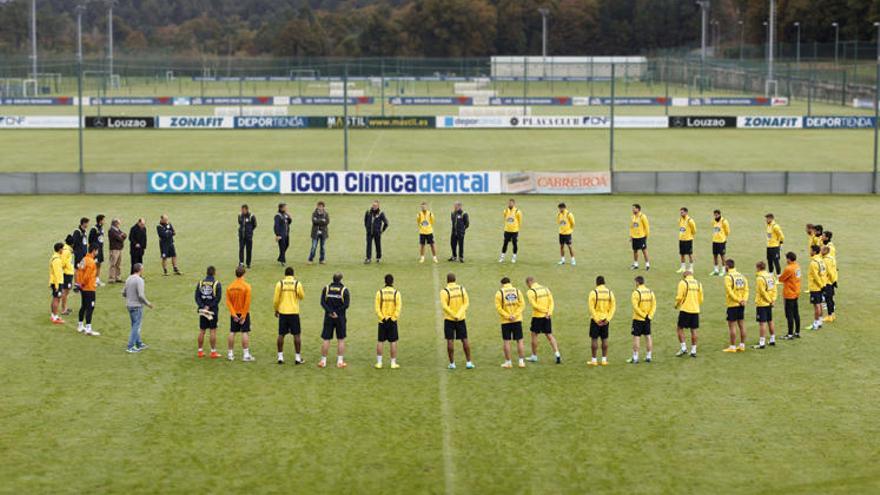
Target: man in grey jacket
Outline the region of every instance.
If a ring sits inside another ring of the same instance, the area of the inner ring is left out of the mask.
[[[130,316],[131,326],[130,335],[127,348],[127,352],[132,353],[140,352],[148,347],[140,338],[143,313],[143,307],[146,306],[152,309],[154,306],[145,296],[143,273],[143,265],[137,262],[132,268],[132,273],[126,280],[122,293]]]
[[[325,240],[329,237],[328,228],[330,220],[323,201],[319,201],[312,215],[311,237],[312,241],[311,248],[308,260],[309,264],[313,263],[318,246],[320,245],[319,264],[325,264]]]

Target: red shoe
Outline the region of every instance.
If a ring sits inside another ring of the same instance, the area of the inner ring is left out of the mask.
[[[218,352],[214,351],[210,353],[210,358],[212,359],[216,359],[220,357],[220,355]]]
[[[197,356],[199,358],[204,358],[205,356],[205,355],[204,351],[198,351]]]
[[[60,317],[58,318],[52,319],[51,322],[53,324],[60,325],[65,323],[65,321],[61,318]]]
[[[337,362],[337,368],[345,368],[347,367],[347,363],[343,361],[344,362]]]
[[[326,366],[326,362],[324,361],[320,361],[317,363],[317,367],[321,368],[325,368]]]

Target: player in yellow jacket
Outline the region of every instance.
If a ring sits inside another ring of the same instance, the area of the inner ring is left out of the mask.
[[[51,297],[50,312],[50,320],[52,324],[63,324],[64,321],[59,314],[59,310],[63,289],[63,284],[64,280],[62,255],[65,244],[59,242],[54,244],[53,251],[49,264],[49,284]]]
[[[826,283],[823,292],[825,302],[827,310],[827,316],[822,320],[825,322],[833,322],[835,319],[836,303],[835,299],[838,276],[837,264],[836,259],[832,254],[831,246],[826,245],[821,248],[821,256],[826,268]]]
[[[632,350],[633,354],[631,359],[627,360],[627,363],[634,364],[638,364],[639,360],[640,341],[640,337],[644,336],[646,340],[646,349],[645,362],[648,363],[652,362],[652,357],[653,345],[651,333],[651,322],[653,321],[657,305],[656,298],[652,290],[645,286],[645,279],[641,276],[636,276],[635,281],[636,287],[631,296],[631,302],[633,311],[632,322],[632,331],[633,341]]]
[[[273,305],[275,315],[278,319],[277,358],[278,364],[283,364],[284,360],[283,356],[284,338],[288,333],[294,337],[295,353],[295,364],[304,364],[301,354],[301,337],[300,304],[305,295],[303,286],[294,276],[294,268],[286,267],[284,274],[284,278],[276,283],[274,290]]]
[[[575,226],[575,220],[574,216],[567,208],[565,202],[558,203],[557,221],[559,236],[560,254],[561,258],[558,264],[565,265],[565,246],[568,246],[570,261],[572,266],[576,266],[576,261],[572,243],[572,236]]]
[[[694,266],[693,242],[696,234],[696,223],[690,215],[687,207],[680,208],[680,216],[678,224],[679,236],[678,234],[679,244],[680,261],[681,263],[680,268],[676,273],[682,273],[687,270],[693,272]],[[686,256],[689,262],[689,266],[685,264]]]
[[[398,323],[402,306],[402,301],[400,293],[394,286],[394,277],[390,274],[386,274],[384,280],[385,286],[376,292],[374,309],[378,319],[377,356],[376,369],[383,369],[383,359],[384,343],[389,341],[391,358],[390,369],[396,369],[400,368],[397,361]]]
[[[746,331],[744,321],[744,312],[749,296],[749,286],[747,278],[735,268],[735,260],[727,258],[726,263],[727,272],[724,276],[724,281],[727,316],[730,344],[722,351],[729,353],[742,352],[746,351]],[[740,344],[736,346],[737,328],[739,330]]]
[[[774,271],[777,277],[781,274],[780,257],[781,246],[784,241],[784,235],[781,227],[777,224],[773,213],[769,213],[765,215],[766,227],[766,235],[767,247],[766,252],[768,269],[772,274]]]
[[[808,288],[810,295],[810,302],[814,308],[814,321],[811,327],[813,331],[821,328],[823,323],[822,314],[822,305],[824,297],[824,288],[827,284],[827,270],[825,262],[821,254],[821,248],[817,245],[812,245],[810,262],[808,272]]]
[[[72,236],[68,235],[65,240],[61,255],[63,275],[62,293],[61,300],[60,311],[59,315],[69,315],[72,311],[68,306],[68,299],[70,291],[74,288],[76,268],[74,264],[75,255],[73,249],[73,245],[74,241]]]
[[[820,247],[826,246],[830,249],[830,254],[833,258],[837,259],[836,252],[836,247],[832,241],[833,236],[833,232],[825,230],[822,234],[820,241],[818,243]]]
[[[632,204],[632,214],[629,229],[629,234],[633,256],[633,263],[631,268],[636,271],[639,267],[638,254],[641,251],[645,260],[645,266],[646,270],[650,270],[650,265],[647,247],[647,239],[650,234],[650,228],[648,218],[641,210],[640,204]]]
[[[448,369],[452,370],[456,369],[454,358],[454,340],[460,340],[466,357],[466,369],[472,369],[476,366],[472,362],[468,338],[466,322],[466,313],[469,306],[469,298],[466,289],[457,283],[455,273],[448,273],[446,278],[447,284],[439,293],[440,302],[444,317],[444,335],[447,342]]]
[[[600,275],[596,279],[596,287],[589,293],[588,300],[589,313],[591,318],[590,325],[589,334],[591,341],[591,349],[592,357],[589,366],[598,366],[597,353],[599,342],[601,338],[602,357],[601,365],[606,367],[607,363],[608,340],[609,336],[609,327],[616,310],[616,301],[613,292],[605,286],[605,277]]]
[[[777,279],[771,272],[767,271],[767,265],[762,261],[756,262],[756,286],[755,299],[757,319],[759,326],[759,343],[752,347],[756,349],[765,349],[767,344],[774,346],[776,345],[775,336],[775,326],[773,321],[772,312],[777,296]],[[767,342],[766,337],[769,329],[769,342]]]
[[[508,244],[512,244],[512,255],[511,262],[516,264],[518,249],[518,237],[522,223],[522,212],[516,206],[515,199],[509,199],[507,208],[503,211],[504,225],[504,239],[501,254],[499,258],[499,263],[503,263],[508,249]]]
[[[561,356],[559,351],[558,344],[552,333],[552,317],[555,307],[554,297],[549,289],[537,283],[534,277],[528,276],[525,281],[528,288],[526,292],[529,302],[532,308],[532,317],[530,326],[532,355],[527,360],[531,362],[537,362],[538,336],[544,333],[555,354],[556,364],[561,364]]]
[[[681,349],[675,355],[680,358],[688,353],[685,339],[684,329],[689,329],[691,337],[691,349],[690,354],[692,358],[697,358],[697,347],[700,309],[704,298],[702,286],[694,277],[692,272],[686,270],[682,275],[682,279],[678,284],[676,293],[675,306],[679,311],[677,326],[677,334]]]
[[[709,276],[723,276],[725,272],[726,243],[730,233],[730,226],[728,221],[722,214],[720,210],[716,209],[713,213],[713,227],[712,248],[714,268]]]
[[[429,210],[426,202],[422,202],[420,206],[420,210],[417,215],[417,223],[419,231],[419,263],[424,263],[424,258],[425,244],[430,245],[434,263],[438,263],[434,238],[434,233],[433,228],[435,219],[433,213]]]
[[[508,369],[512,368],[511,351],[511,340],[517,341],[518,367],[525,368],[525,362],[522,323],[522,318],[525,302],[520,290],[512,286],[509,277],[503,277],[500,282],[501,286],[495,296],[495,307],[500,319],[503,344],[504,361],[500,367]]]

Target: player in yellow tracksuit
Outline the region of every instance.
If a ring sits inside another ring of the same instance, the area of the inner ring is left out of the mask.
[[[434,233],[433,228],[435,219],[433,213],[429,210],[426,202],[422,202],[420,206],[420,210],[417,215],[417,223],[419,231],[419,263],[424,263],[424,258],[425,244],[430,245],[434,263],[438,263],[434,238]]]
[[[278,364],[283,364],[284,360],[283,356],[284,338],[287,334],[293,335],[295,348],[295,364],[305,363],[301,356],[301,337],[300,304],[305,295],[303,286],[294,276],[294,271],[293,267],[286,267],[284,274],[284,278],[276,283],[274,291],[273,302],[274,313],[279,322],[277,342],[277,356]]]
[[[824,289],[827,284],[827,270],[825,262],[821,254],[821,248],[817,245],[812,245],[810,262],[808,272],[808,288],[810,295],[810,302],[814,308],[814,321],[811,327],[814,331],[822,328],[822,306],[824,294]]]
[[[822,320],[825,322],[833,322],[835,319],[836,303],[835,299],[838,276],[837,264],[836,259],[832,253],[832,246],[827,244],[821,248],[821,256],[826,268],[826,283],[823,292],[827,310],[827,316]]]
[[[713,227],[712,248],[714,268],[709,276],[723,276],[725,272],[726,243],[730,233],[730,226],[728,220],[722,216],[721,211],[717,209],[713,213]]]
[[[832,241],[833,235],[833,231],[824,231],[819,242],[817,243],[820,247],[827,246],[830,251],[830,255],[836,259],[836,248]]]
[[[696,234],[696,222],[689,215],[688,208],[682,207],[680,210],[680,216],[678,224],[679,236],[678,234],[679,244],[680,261],[681,263],[680,268],[676,273],[682,273],[687,270],[693,272],[694,266],[693,242]],[[690,265],[685,264],[686,255]]]
[[[63,275],[60,315],[69,315],[72,311],[68,306],[68,300],[69,294],[74,285],[75,271],[74,261],[75,257],[73,250],[73,240],[72,236],[68,235],[64,243],[61,255]]]
[[[383,365],[384,342],[390,342],[391,369],[396,369],[400,367],[397,361],[398,323],[402,306],[402,301],[400,293],[394,286],[394,277],[390,274],[386,274],[384,280],[385,286],[376,292],[374,308],[378,319],[377,360],[374,368],[381,369]]]
[[[469,298],[466,289],[457,283],[455,273],[448,273],[446,278],[447,284],[439,293],[440,302],[444,317],[444,335],[447,342],[448,369],[452,370],[456,369],[454,358],[454,340],[461,340],[466,359],[466,369],[471,369],[475,367],[472,361],[468,338],[466,322],[466,313],[469,306]]]
[[[64,283],[62,254],[64,249],[65,244],[60,242],[53,245],[53,253],[50,259],[49,266],[49,284],[51,296],[50,313],[50,321],[54,324],[63,324],[64,321],[59,314],[59,308],[63,291],[63,281]]]
[[[631,359],[626,361],[631,364],[638,364],[639,360],[640,337],[644,336],[646,340],[646,349],[645,362],[649,364],[652,360],[653,345],[651,331],[651,322],[653,321],[657,305],[656,298],[652,290],[645,286],[645,279],[641,276],[636,276],[635,281],[636,287],[631,296],[631,302],[633,311],[632,322],[632,329],[633,343],[632,350],[633,354]]]
[[[528,276],[525,281],[528,288],[526,292],[529,302],[532,308],[532,317],[530,326],[532,355],[527,360],[531,362],[537,362],[538,338],[540,334],[545,334],[555,354],[556,364],[561,364],[561,356],[559,351],[558,344],[552,333],[552,317],[555,307],[554,297],[549,289],[537,283],[534,277]]]
[[[775,272],[778,277],[781,273],[780,259],[781,246],[784,241],[784,235],[780,226],[776,223],[774,214],[769,213],[765,215],[766,227],[766,235],[767,247],[766,252],[768,269],[771,273]]]
[[[520,290],[512,286],[509,277],[503,277],[500,282],[501,286],[495,296],[495,307],[500,319],[503,344],[504,361],[500,367],[505,368],[512,368],[511,351],[511,340],[517,341],[518,367],[525,368],[525,362],[522,325],[522,318],[525,302]]]
[[[771,272],[767,271],[767,265],[762,261],[758,261],[756,265],[757,272],[756,277],[756,288],[755,299],[757,319],[759,326],[759,343],[752,347],[756,349],[765,349],[767,344],[766,335],[769,329],[769,346],[775,346],[775,326],[773,321],[772,312],[777,296],[777,279]]]
[[[648,218],[641,210],[640,204],[632,204],[632,214],[629,229],[629,234],[633,256],[633,264],[631,268],[636,271],[639,267],[638,254],[641,251],[645,260],[645,266],[646,270],[650,270],[650,265],[647,247],[647,239],[650,234],[650,228]]]
[[[724,281],[727,316],[730,344],[723,352],[732,353],[745,351],[746,333],[744,322],[744,310],[749,297],[749,286],[747,278],[735,268],[735,261],[727,258],[726,263],[727,272],[724,276]],[[740,342],[738,348],[736,344],[737,330],[739,330]]]
[[[613,292],[605,286],[605,278],[601,275],[596,278],[596,287],[589,293],[588,300],[588,305],[590,317],[590,325],[589,334],[591,341],[591,349],[592,357],[588,365],[593,366],[598,366],[597,353],[599,342],[601,338],[602,355],[601,366],[607,366],[607,356],[610,320],[612,320],[616,310],[616,301]]]
[[[558,227],[559,236],[560,254],[561,258],[558,264],[565,265],[565,246],[568,246],[571,264],[572,266],[576,266],[576,261],[572,243],[572,236],[575,225],[575,220],[574,216],[567,208],[565,202],[558,203],[558,211],[556,219]]]
[[[503,263],[508,249],[508,244],[512,244],[512,255],[511,262],[516,263],[518,248],[518,237],[522,223],[522,212],[516,206],[515,199],[509,199],[507,208],[503,211],[504,225],[504,239],[501,254],[499,258],[499,263]]]
[[[680,357],[687,354],[687,348],[685,338],[684,329],[689,329],[691,336],[691,349],[690,354],[692,358],[697,358],[697,347],[700,309],[704,298],[702,286],[694,277],[692,272],[686,270],[678,284],[676,293],[675,306],[679,311],[677,326],[677,334],[680,345],[680,349],[675,356]]]

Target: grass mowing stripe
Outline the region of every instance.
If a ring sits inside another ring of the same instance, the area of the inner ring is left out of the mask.
[[[441,341],[438,347],[438,354],[441,358],[438,368],[440,372],[438,381],[443,431],[443,439],[442,443],[444,468],[445,494],[450,495],[454,494],[455,469],[452,448],[450,420],[451,414],[447,391],[448,385],[448,371],[444,365],[446,361],[443,330],[443,316],[439,298],[440,285],[438,269],[436,263],[432,267],[433,288],[434,290],[436,331]]]

